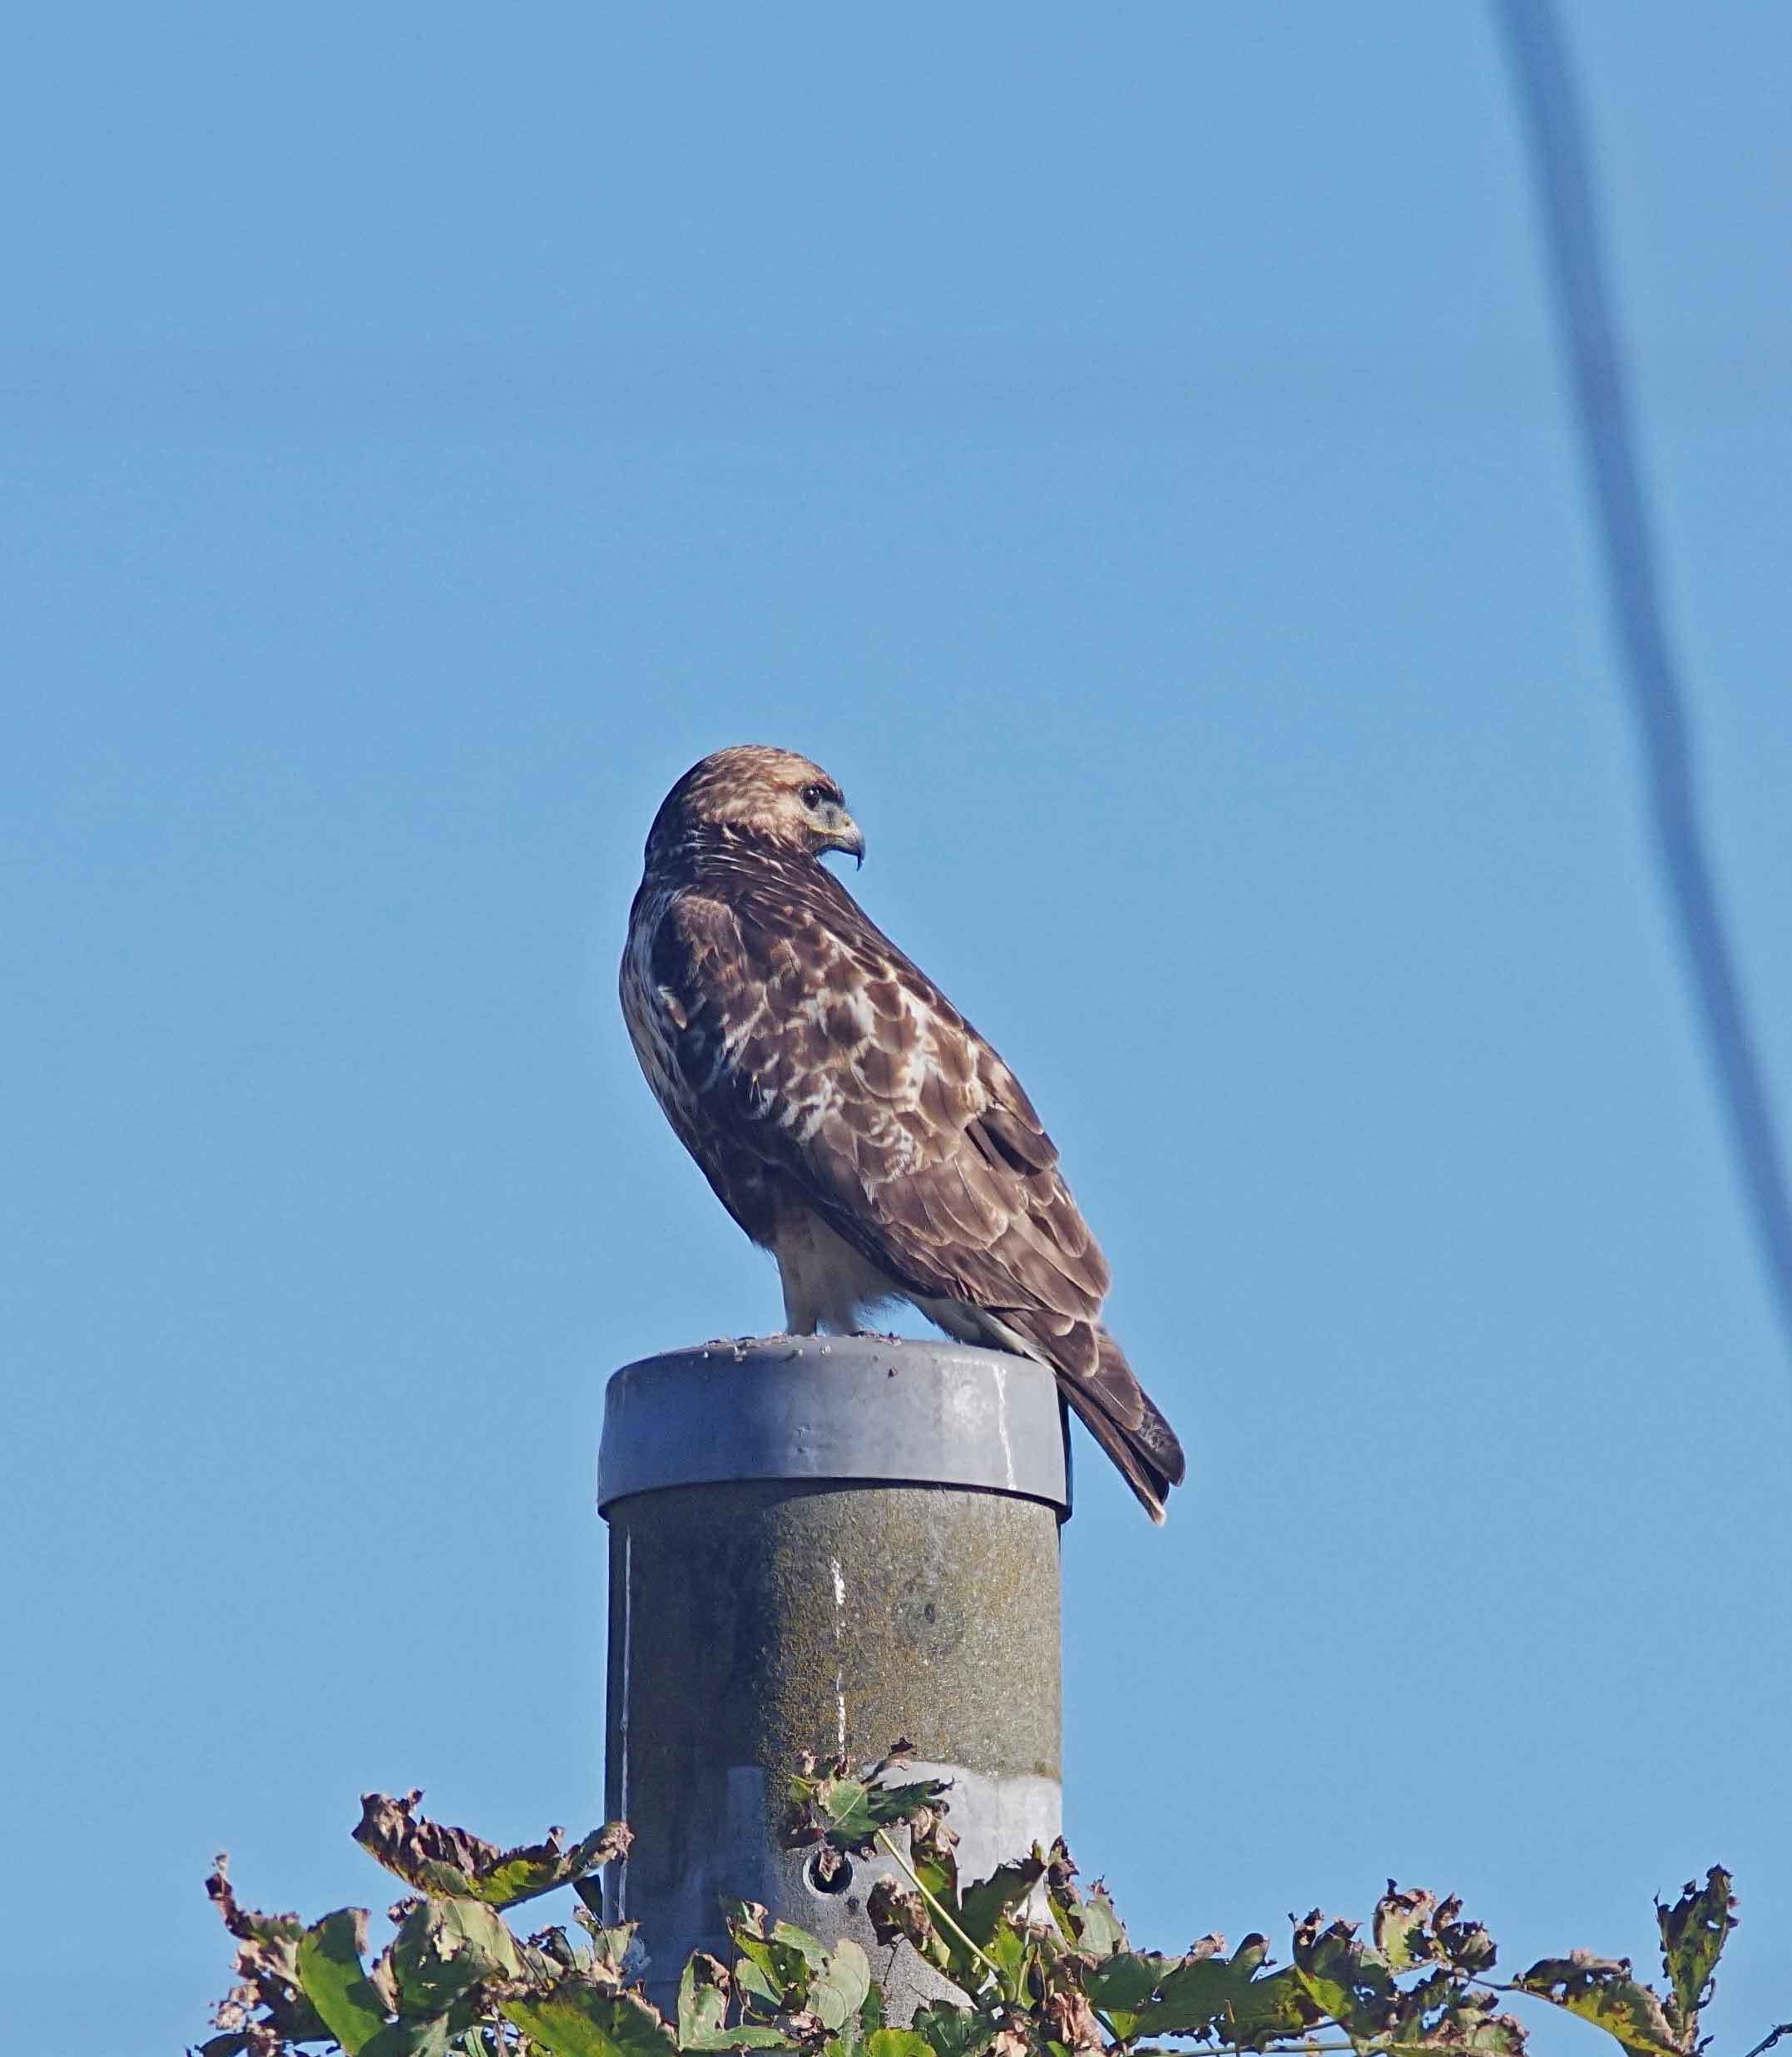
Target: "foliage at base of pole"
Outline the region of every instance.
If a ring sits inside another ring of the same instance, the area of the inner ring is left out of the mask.
[[[1526,2025],[1507,2000],[1569,2011],[1602,2030],[1631,2057],[1700,2057],[1699,2024],[1735,1915],[1730,1876],[1718,1866],[1657,1912],[1664,1978],[1660,1991],[1637,1978],[1630,1962],[1575,1951],[1499,1980],[1494,1941],[1456,1900],[1389,1882],[1366,1926],[1312,1913],[1294,1925],[1286,1963],[1271,1958],[1267,1937],[1205,1936],[1179,1955],[1135,1950],[1104,1887],[1083,1891],[1065,1845],[1037,1847],[979,1881],[960,1879],[944,1785],[903,1777],[905,1744],[873,1766],[804,1761],[791,1776],[785,1841],[834,1857],[883,1856],[893,1865],[866,1906],[880,1950],[917,1952],[958,1995],[923,2007],[905,2029],[887,2023],[884,1987],[863,1949],[848,1937],[831,1945],[750,1902],[724,1903],[731,1962],[699,1952],[682,1968],[674,2018],[650,2005],[641,1985],[647,1960],[634,1926],[604,1926],[597,1869],[626,1857],[630,1831],[613,1823],[566,1849],[556,1829],[540,1843],[507,1851],[418,1814],[420,1796],[366,1796],[356,1840],[411,1890],[389,1911],[395,1932],[370,1963],[365,1910],[340,1909],[313,1923],[243,1908],[220,1856],[207,1887],[237,1944],[236,1977],[198,2057],[289,2057],[319,2049],[356,2057],[678,2057],[681,2052],[779,2051],[823,2057],[1151,2057],[1161,2039],[1187,2039],[1214,2056],[1337,2050],[1368,2057],[1525,2057]],[[564,1884],[579,1897],[575,1924],[518,1936],[502,1911]]]

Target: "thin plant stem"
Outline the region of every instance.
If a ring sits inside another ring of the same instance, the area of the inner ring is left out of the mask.
[[[1003,1975],[1001,1969],[964,1931],[936,1895],[930,1891],[886,1831],[880,1827],[877,1831],[877,1841],[904,1872],[945,1928],[982,1962],[1001,1985]]]
[[[1092,2010],[1101,2025],[1106,2031],[1116,2046],[1126,2047],[1129,2045],[1132,2039],[1121,2036],[1106,2012],[1091,2002]]]

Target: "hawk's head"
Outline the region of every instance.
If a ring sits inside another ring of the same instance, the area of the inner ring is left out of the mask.
[[[766,746],[745,745],[719,750],[695,765],[674,786],[658,810],[648,837],[646,854],[650,865],[660,851],[669,851],[694,830],[731,830],[761,837],[794,854],[814,856],[834,850],[848,852],[862,864],[864,847],[864,835],[846,810],[839,786],[819,766],[796,753]]]

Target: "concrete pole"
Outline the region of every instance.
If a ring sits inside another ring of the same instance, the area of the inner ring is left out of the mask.
[[[1062,1410],[1050,1373],[1017,1357],[943,1341],[781,1337],[673,1352],[626,1366],[609,1380],[599,1472],[599,1504],[611,1527],[606,1812],[635,1828],[635,1849],[606,1882],[608,1919],[641,1921],[653,1998],[664,2005],[691,1949],[728,1955],[718,1896],[751,1900],[829,1940],[849,1934],[874,1952],[864,1896],[889,1860],[859,1860],[824,1890],[807,1853],[779,1848],[785,1775],[800,1750],[868,1760],[906,1736],[921,1774],[948,1777],[961,1875],[968,1881],[1060,1831],[1060,1524],[1070,1510]],[[893,1976],[912,1996],[942,1990],[905,1945]]]

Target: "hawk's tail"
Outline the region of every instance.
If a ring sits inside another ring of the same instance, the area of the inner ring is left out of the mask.
[[[1098,1363],[1092,1376],[1060,1378],[1061,1389],[1098,1444],[1106,1451],[1155,1523],[1163,1523],[1167,1494],[1185,1478],[1185,1455],[1169,1422],[1141,1388],[1118,1344],[1105,1330],[1097,1329]]]

